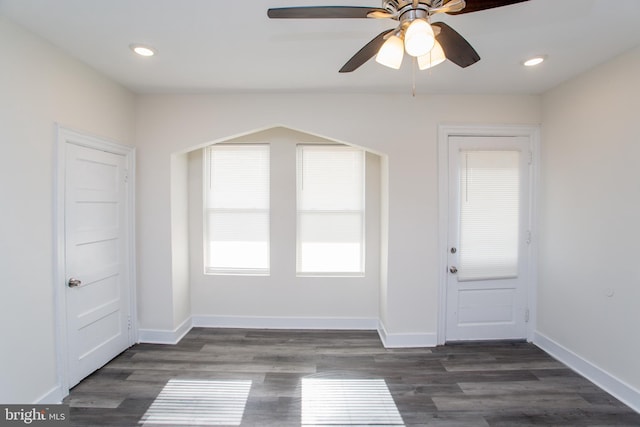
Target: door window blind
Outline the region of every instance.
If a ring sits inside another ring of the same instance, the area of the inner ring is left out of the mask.
[[[520,151],[461,151],[460,156],[460,242],[458,280],[477,280],[516,277],[518,273],[518,257],[520,214]]]

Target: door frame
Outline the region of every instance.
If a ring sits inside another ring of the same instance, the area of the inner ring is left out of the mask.
[[[56,123],[55,158],[53,185],[54,203],[53,221],[54,241],[53,289],[55,322],[57,386],[59,387],[62,398],[69,394],[68,350],[66,284],[65,225],[65,178],[67,165],[66,160],[66,144],[70,143],[81,146],[124,156],[126,167],[128,171],[128,187],[126,204],[128,259],[127,277],[129,284],[129,314],[131,321],[131,326],[129,334],[129,346],[138,341],[136,290],[135,211],[135,148],[94,136],[62,126]]]
[[[539,169],[540,131],[539,126],[533,125],[445,125],[441,124],[438,128],[438,201],[439,205],[438,218],[438,267],[439,271],[438,280],[438,316],[437,341],[439,345],[445,344],[446,339],[448,256],[447,258],[448,243],[449,213],[449,174],[448,141],[450,136],[476,136],[485,137],[497,136],[528,137],[531,145],[531,170],[529,194],[530,199],[529,228],[531,234],[528,254],[529,258],[528,268],[527,293],[528,318],[527,327],[527,340],[532,341],[536,329],[537,261],[538,234],[537,229],[537,210]]]

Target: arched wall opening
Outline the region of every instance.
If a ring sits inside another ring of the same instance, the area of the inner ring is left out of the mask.
[[[386,297],[387,229],[388,179],[386,155],[361,147],[365,153],[365,273],[363,277],[297,277],[296,272],[296,148],[298,144],[334,144],[357,145],[282,126],[273,126],[223,138],[210,142],[196,145],[186,150],[171,154],[171,279],[174,321],[176,327],[180,328],[180,319],[190,319],[186,325],[217,327],[359,329],[377,329],[384,318]],[[229,275],[205,275],[203,247],[204,223],[203,188],[204,166],[203,155],[205,147],[219,143],[269,143],[271,161],[270,252],[271,263],[269,276]]]

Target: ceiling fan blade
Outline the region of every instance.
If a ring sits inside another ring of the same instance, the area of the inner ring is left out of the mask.
[[[530,0],[466,0],[466,5],[461,11],[457,11],[445,12],[451,15],[455,15],[469,13],[494,8],[510,5]]]
[[[432,24],[432,25],[440,28],[440,31],[436,38],[443,50],[447,59],[464,68],[469,66],[479,61],[480,57],[471,45],[458,33],[454,29],[442,22],[437,22]]]
[[[461,11],[466,5],[465,0],[450,0],[442,5],[442,6],[429,9],[431,14],[440,13],[447,13],[451,14],[455,12]]]
[[[350,59],[343,66],[339,71],[341,73],[351,72],[355,70],[366,62],[376,54],[385,41],[385,36],[395,30],[396,28],[384,31],[369,42],[363,47]]]
[[[387,17],[392,16],[384,9],[372,7],[329,6],[311,6],[309,7],[295,7],[273,8],[268,9],[267,14],[269,18],[282,18],[286,19],[291,18],[307,19],[344,18],[368,18]]]

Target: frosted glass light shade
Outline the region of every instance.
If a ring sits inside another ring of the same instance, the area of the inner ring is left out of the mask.
[[[418,57],[418,66],[420,70],[424,70],[435,66],[445,61],[446,57],[444,52],[440,44],[436,41],[432,50],[425,55]]]
[[[401,65],[404,53],[404,49],[402,39],[397,36],[393,35],[387,39],[378,52],[376,56],[376,62],[394,69],[399,69]]]
[[[433,48],[435,41],[435,37],[431,25],[423,19],[415,19],[408,27],[406,31],[404,43],[406,52],[410,55],[416,57],[424,56]]]

